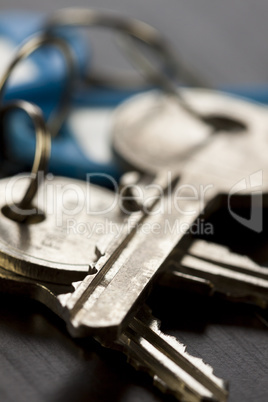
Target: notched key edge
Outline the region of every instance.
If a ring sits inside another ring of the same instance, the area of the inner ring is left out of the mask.
[[[213,369],[199,358],[192,356],[186,351],[186,347],[174,337],[161,332],[160,327],[160,322],[153,317],[148,307],[144,306],[131,322],[126,330],[121,336],[118,342],[132,366],[138,370],[144,371],[152,376],[155,384],[162,392],[174,395],[177,399],[185,401],[226,401],[228,396],[227,383],[213,374]]]

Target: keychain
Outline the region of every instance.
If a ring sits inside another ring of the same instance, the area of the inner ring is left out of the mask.
[[[139,68],[142,63],[142,70],[145,80],[130,79],[128,74],[120,73],[120,80],[116,76],[106,77],[89,70],[88,75],[80,82],[78,91],[72,91],[72,109],[59,134],[53,141],[50,165],[50,171],[56,174],[85,179],[88,172],[97,172],[112,175],[117,181],[123,172],[111,150],[111,143],[110,134],[114,107],[130,96],[142,90],[157,86],[172,92],[181,79],[194,86],[207,85],[179,63],[172,50],[158,32],[148,25],[135,20],[129,20],[93,10],[66,9],[54,13],[43,25],[48,31],[56,34],[60,29],[70,33],[80,27],[102,26],[121,31],[120,42],[121,46]],[[25,119],[20,120],[23,115],[18,113],[16,118],[9,117],[6,122],[10,135],[5,141],[5,152],[7,160],[25,167],[29,167],[34,153],[33,132],[29,128]],[[162,69],[160,74],[144,55],[137,51],[137,38],[143,43],[147,44],[161,62]],[[191,121],[196,121],[197,126],[202,127],[201,132],[215,128],[213,124],[221,125],[228,123],[218,116],[214,116],[213,121],[202,123],[193,117]],[[49,99],[41,105],[45,115],[48,116],[51,111],[51,100]],[[188,135],[181,140],[192,142]],[[105,181],[100,180],[97,184],[108,185]],[[180,100],[181,105],[187,108],[186,104]],[[60,126],[59,126],[51,131],[56,132]],[[204,139],[200,131],[200,140]],[[182,145],[181,154],[185,148]],[[21,147],[26,151],[21,153]],[[177,88],[175,93],[179,96]]]

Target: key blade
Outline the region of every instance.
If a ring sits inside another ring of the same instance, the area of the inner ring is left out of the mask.
[[[153,319],[145,308],[132,321],[128,328],[119,338],[119,345],[113,346],[123,350],[128,357],[131,363],[138,368],[142,367],[154,377],[155,383],[163,392],[170,392],[174,395],[188,401],[198,401],[206,399],[218,401],[226,401],[217,397],[214,397],[220,393],[216,388],[223,389],[222,393],[227,395],[225,388],[225,384],[221,380],[214,376],[210,367],[206,365],[199,359],[192,357],[185,352],[185,347],[173,338],[162,334],[159,330],[157,321]],[[71,286],[51,284],[26,278],[5,270],[0,267],[0,283],[1,291],[30,297],[44,304],[67,322],[69,321],[61,299],[70,297]],[[187,372],[189,365],[195,376],[193,381],[187,376]],[[184,382],[189,378],[189,383],[194,389],[194,391],[186,389]],[[177,364],[184,364],[181,377],[177,375],[177,371],[181,371]],[[207,386],[206,382],[214,384],[213,387]],[[155,375],[154,369],[157,369],[158,375]],[[175,363],[170,357],[175,356]],[[167,357],[163,354],[168,353]],[[184,375],[185,370],[185,365],[187,369]],[[195,392],[197,388],[199,393]],[[208,378],[208,380],[202,380]]]
[[[175,338],[167,335],[161,332],[159,322],[151,316],[149,308],[145,306],[135,317],[121,336],[119,342],[132,365],[137,369],[143,370],[147,372],[153,377],[155,385],[163,392],[171,394],[180,400],[187,401],[226,401],[228,396],[227,386],[225,382],[213,374],[213,369],[198,358],[192,356],[185,351],[186,347]]]
[[[99,272],[93,279],[89,278],[90,282],[70,313],[70,319],[75,332],[78,336],[86,331],[90,334],[116,338],[127,324],[127,322],[137,310],[138,304],[147,294],[150,285],[158,273],[166,259],[183,235],[183,231],[175,234],[171,231],[165,232],[165,226],[168,222],[172,228],[178,217],[178,213],[171,214],[167,213],[149,216],[142,224],[151,227],[156,226],[161,229],[159,233],[140,231],[136,233],[115,260],[114,255],[101,267],[101,261],[96,266]],[[189,224],[194,220],[192,216],[183,216],[184,223]]]
[[[267,268],[259,266],[247,257],[232,252],[226,247],[200,240],[195,240],[182,259],[179,255],[177,260],[173,257],[173,261],[169,261],[169,267],[159,280],[159,283],[164,286],[181,287],[182,276],[186,275],[188,280],[186,284],[187,288],[196,282],[198,278],[209,285],[212,293],[217,292],[234,301],[246,302],[255,304],[262,308],[267,308],[268,304],[268,277]]]
[[[230,267],[234,268],[238,272],[249,274],[249,273],[257,277],[268,280],[267,268],[259,265],[253,262],[250,258],[245,255],[235,253],[230,251],[228,247],[224,246],[214,243],[203,240],[195,240],[191,246],[189,250],[189,254],[195,257],[212,262],[216,263],[220,261],[222,266]]]
[[[126,326],[138,309],[140,303],[147,295],[152,282],[161,270],[164,262],[200,213],[200,205],[199,200],[185,202],[183,211],[178,211],[172,203],[173,197],[178,187],[167,188],[171,178],[165,174],[169,178],[164,181],[162,174],[158,180],[161,184],[161,188],[165,190],[155,203],[151,205],[149,213],[140,212],[134,213],[130,218],[130,232],[128,220],[120,238],[116,240],[116,248],[113,243],[110,249],[98,260],[95,266],[98,272],[94,275],[85,279],[71,297],[66,306],[70,313],[70,331],[75,336],[92,335],[116,339]]]

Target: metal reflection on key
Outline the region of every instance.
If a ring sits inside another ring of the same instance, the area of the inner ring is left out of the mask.
[[[165,168],[183,175],[179,186],[191,186],[195,190],[203,186],[221,187],[221,195],[218,199],[219,203],[226,204],[232,199],[238,205],[253,209],[251,219],[241,219],[240,224],[257,232],[262,230],[262,203],[267,204],[267,163],[266,158],[268,113],[259,105],[214,91],[191,89],[181,91],[187,103],[205,117],[225,115],[240,123],[228,128],[223,127],[216,131],[196,119],[181,108],[174,97],[155,92],[137,96],[120,107],[114,120],[113,139],[114,150],[127,167],[151,174]],[[160,284],[168,286],[187,286],[201,289],[202,285],[209,291],[218,291],[236,300],[252,302],[263,307],[267,306],[267,276],[265,268],[258,266],[248,259],[240,255],[231,254],[227,249],[204,241],[194,241],[191,246],[181,243],[167,263],[170,268],[160,277]]]

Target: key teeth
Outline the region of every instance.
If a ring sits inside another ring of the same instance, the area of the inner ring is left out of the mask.
[[[223,401],[227,400],[228,392],[228,383],[222,379],[216,376],[213,369],[210,365],[205,363],[201,358],[190,355],[186,350],[186,346],[173,336],[164,334],[161,330],[161,321],[153,316],[150,309],[146,306],[143,310],[138,316],[138,320],[139,320],[149,327],[151,331],[152,331],[166,342],[175,350],[187,360],[193,367],[196,372],[200,371],[206,375],[218,390],[216,395],[212,395],[203,400],[216,401]],[[150,369],[147,368],[147,372],[153,377],[155,381],[163,392],[174,395],[174,392],[168,388],[168,386],[161,378],[159,379],[152,373]],[[179,397],[183,399],[184,395],[183,394]],[[178,388],[175,395],[178,396]]]
[[[212,377],[215,383],[216,382],[219,387],[226,391],[228,391],[228,382],[218,377],[214,374],[214,370],[212,366],[207,363],[204,362],[203,359],[189,354],[185,345],[181,344],[183,347],[183,352],[185,357],[196,367],[201,371],[205,373],[210,375],[211,379]],[[168,335],[165,336],[169,338],[173,342],[179,343],[175,337]]]
[[[151,328],[156,331],[156,332],[167,340],[169,344],[171,344],[177,350],[179,345],[180,347],[180,352],[184,354],[185,356],[192,364],[203,372],[205,372],[215,379],[220,387],[226,390],[227,392],[228,388],[228,383],[224,380],[216,376],[214,373],[213,367],[203,361],[203,359],[192,355],[188,353],[186,345],[177,340],[175,336],[169,335],[164,334],[161,330],[161,320],[157,319],[158,318],[153,318],[151,324]]]

